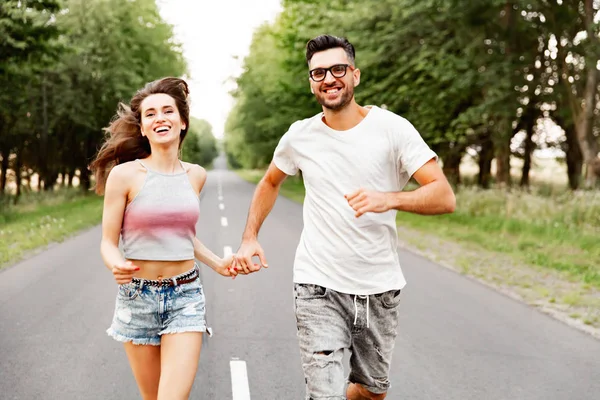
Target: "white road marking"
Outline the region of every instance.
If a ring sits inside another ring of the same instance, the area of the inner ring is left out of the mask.
[[[232,253],[232,247],[230,246],[224,246],[223,253],[225,258],[231,255]]]
[[[233,400],[251,400],[250,396],[247,372],[246,363],[245,361],[234,358],[230,362],[231,377]]]
[[[228,226],[228,222],[226,217],[221,217],[221,225],[224,227]]]
[[[219,195],[218,198],[219,201],[223,201],[223,196],[221,195]]]
[[[219,205],[219,209],[222,210],[224,210],[225,207],[223,203],[220,203]]]

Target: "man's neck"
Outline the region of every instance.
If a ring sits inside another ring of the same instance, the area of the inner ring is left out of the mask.
[[[353,128],[361,122],[369,112],[369,108],[362,107],[353,100],[346,106],[339,110],[331,110],[324,107],[323,110],[324,113],[323,122],[331,128],[338,131],[344,131]]]

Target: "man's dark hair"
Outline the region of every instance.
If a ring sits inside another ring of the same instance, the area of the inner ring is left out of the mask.
[[[340,48],[344,49],[351,64],[354,65],[355,59],[355,51],[354,47],[346,38],[342,38],[330,35],[320,35],[310,40],[306,46],[306,60],[309,64],[315,53],[335,48]]]

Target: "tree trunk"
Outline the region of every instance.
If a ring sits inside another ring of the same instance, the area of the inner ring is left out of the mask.
[[[93,144],[94,143],[93,138],[96,132],[87,132],[86,138],[84,143],[85,155],[83,162],[79,168],[80,173],[79,176],[79,184],[84,193],[86,193],[90,190],[91,186],[91,177],[86,160],[90,160],[94,155],[96,150]]]
[[[583,167],[583,157],[575,129],[574,124],[569,126],[562,126],[565,132],[566,142],[566,151],[565,149],[566,157],[567,171],[570,190],[577,190],[579,187],[581,182]]]
[[[483,188],[487,190],[490,186],[491,176],[491,166],[494,155],[494,147],[493,143],[490,138],[487,138],[483,141],[481,149],[479,153],[479,164],[478,185]]]
[[[53,191],[58,178],[58,174],[57,173],[48,171],[44,179],[44,191],[48,192]]]
[[[5,151],[0,151],[0,155],[2,158],[0,169],[0,196],[4,195],[7,182],[7,175],[9,164],[9,152],[4,150]]]
[[[585,187],[590,188],[594,187],[596,182],[596,176],[593,171],[594,165],[598,155],[598,146],[597,141],[594,137],[592,132],[594,121],[594,110],[596,103],[595,99],[596,89],[598,82],[598,72],[594,66],[594,71],[588,70],[588,76],[585,89],[585,101],[584,110],[580,122],[576,125],[577,137],[584,159],[586,167],[585,180]]]
[[[520,187],[530,187],[530,172],[532,164],[532,153],[535,147],[535,145],[532,138],[533,134],[533,130],[528,130],[527,135],[525,141],[524,158],[522,170],[522,174],[520,182]]]
[[[453,151],[449,152],[443,160],[443,171],[447,178],[450,183],[455,186],[461,184],[460,171],[460,165],[462,158],[463,154],[462,150],[456,150],[455,152],[453,148]]]
[[[14,171],[15,171],[16,194],[14,200],[14,201],[15,206],[18,202],[21,195],[22,182],[21,181],[22,159],[22,151],[24,151],[21,148],[17,149]]]
[[[502,143],[497,144],[496,159],[496,182],[499,186],[504,187],[510,187],[511,183],[510,166],[510,158],[511,154],[510,143],[510,138],[509,140]]]
[[[495,147],[496,159],[496,185],[507,188],[511,186],[511,168],[510,166],[511,152],[510,144],[515,132],[511,132],[510,119],[505,116],[499,118],[498,131],[499,135],[496,139]],[[506,0],[504,7],[504,17],[503,21],[505,46],[504,49],[506,58],[510,60],[512,56],[515,40],[514,36],[515,14],[513,6],[514,1]],[[512,63],[507,64],[506,76],[510,83],[510,88],[514,87],[513,83],[514,79],[514,73],[512,73]]]
[[[586,54],[586,66],[587,72],[583,108],[579,117],[579,110],[575,110],[575,116],[577,136],[581,149],[586,167],[585,185],[587,189],[595,186],[596,180],[596,176],[594,172],[594,165],[598,156],[598,144],[592,133],[594,122],[594,112],[596,105],[596,94],[598,83],[597,59],[595,46],[590,46],[593,50]],[[585,21],[588,38],[598,44],[597,34],[594,30],[595,25],[593,20],[594,16],[593,0],[585,0],[584,6],[585,10]]]
[[[532,164],[532,154],[536,146],[533,140],[533,138],[535,127],[535,123],[537,119],[537,115],[534,103],[532,101],[527,109],[527,113],[524,117],[525,128],[526,132],[526,137],[524,145],[524,160],[520,185],[522,187],[529,187],[530,183],[530,176],[529,176]]]
[[[85,166],[80,169],[80,176],[79,178],[80,182],[80,186],[83,191],[86,192],[90,189],[91,185],[91,179],[90,172],[87,167],[88,166]]]

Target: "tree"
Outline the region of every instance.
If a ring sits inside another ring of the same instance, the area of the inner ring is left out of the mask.
[[[564,2],[548,0],[325,0],[284,0],[282,12],[275,21],[256,30],[249,53],[244,62],[244,72],[237,78],[236,103],[229,116],[226,128],[226,149],[230,163],[250,168],[266,166],[278,140],[292,122],[312,115],[319,111],[308,90],[304,49],[307,40],[323,32],[348,37],[357,47],[357,66],[362,70],[361,84],[355,91],[358,103],[380,105],[409,119],[441,158],[445,172],[452,181],[459,184],[461,160],[468,149],[476,152],[479,165],[478,184],[486,189],[492,183],[492,162],[496,161],[496,183],[507,188],[511,185],[510,164],[513,156],[524,158],[521,185],[528,186],[533,152],[538,145],[564,146],[566,152],[570,185],[575,189],[581,172],[579,157],[586,162],[587,171],[594,171],[598,150],[598,61],[600,49],[597,19],[599,2],[591,0]],[[565,129],[564,140],[552,144],[539,142],[538,120],[551,118]]]
[[[11,1],[0,4],[0,30],[5,30],[10,34],[2,46],[12,58],[6,59],[2,56],[0,67],[4,72],[0,78],[4,90],[0,94],[0,154],[2,158],[2,186],[6,181],[8,167],[16,171],[17,195],[20,191],[21,173],[39,174],[41,188],[51,191],[60,175],[70,184],[76,176],[85,191],[90,187],[90,174],[87,167],[104,137],[102,129],[108,125],[120,101],[127,102],[135,92],[147,82],[166,76],[183,76],[187,71],[180,47],[173,39],[172,27],[163,21],[154,0],[119,1],[115,0]],[[38,34],[40,40],[24,34]]]
[[[55,13],[60,9],[60,2],[56,0],[5,0],[0,5],[0,79],[0,85],[3,89],[0,93],[0,197],[4,194],[7,181],[7,175],[10,164],[10,156],[15,149],[22,144],[15,130],[27,116],[25,110],[29,101],[28,92],[24,91],[28,82],[32,80],[41,69],[47,66],[49,60],[54,59],[61,50],[54,41],[60,31],[55,22]],[[20,168],[16,169],[17,186],[20,182]],[[16,164],[20,167],[21,158],[17,157]],[[20,185],[16,189],[20,192]]]
[[[190,128],[183,143],[182,150],[182,160],[192,163],[198,164],[205,167],[210,167],[214,159],[217,157],[218,153],[216,143],[216,139],[212,131],[212,127],[208,121],[191,117]]]

